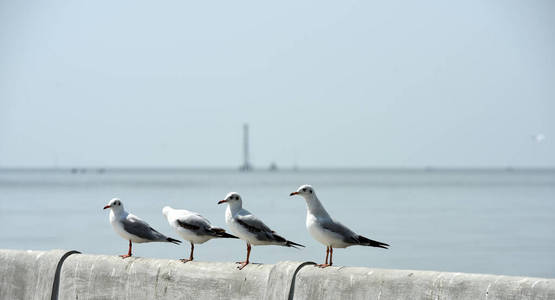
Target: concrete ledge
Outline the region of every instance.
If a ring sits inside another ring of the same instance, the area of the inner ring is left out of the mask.
[[[335,267],[326,269],[310,268],[302,268],[296,276],[296,281],[294,299],[328,299],[339,298],[362,299],[555,299],[555,280],[538,278],[459,273],[423,271],[375,269],[350,267]]]
[[[248,266],[242,271],[238,270],[235,263],[181,262],[177,260],[150,259],[133,257],[125,259],[114,256],[77,255],[69,257],[63,265],[60,280],[60,299],[192,299],[218,299],[222,298],[243,299],[287,299],[293,273],[301,263],[295,262],[285,262],[274,265],[266,265],[254,264]]]
[[[71,253],[76,253],[72,251],[61,250],[43,251],[0,250],[0,299],[51,299],[53,296],[53,288],[55,285],[56,271],[59,263],[63,257]]]
[[[0,250],[0,299],[46,299],[59,297],[59,299],[344,299],[555,299],[555,279],[423,271],[393,270],[347,267],[316,268],[311,263],[283,262],[273,265],[251,264],[240,272],[234,263],[191,262],[185,264],[177,260],[155,259],[133,257],[124,260],[116,256],[74,254],[62,259],[69,252],[61,250],[44,252],[30,251]],[[60,265],[59,273],[56,281],[56,268]],[[59,289],[51,289],[59,281]]]

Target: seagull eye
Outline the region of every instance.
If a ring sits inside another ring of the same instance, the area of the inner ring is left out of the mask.
[[[306,188],[301,191],[306,192]]]
[[[310,193],[312,193],[312,190],[309,190]]]

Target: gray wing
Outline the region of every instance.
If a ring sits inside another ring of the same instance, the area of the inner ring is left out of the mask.
[[[318,221],[319,224],[325,229],[341,236],[343,241],[347,243],[357,244],[359,243],[358,236],[358,235],[348,228],[339,222],[333,220],[327,219],[329,220]]]
[[[190,215],[190,216],[176,219],[176,221],[179,226],[189,230],[200,236],[219,236],[217,232],[219,230],[214,230],[210,223],[200,215]]]
[[[134,216],[130,216],[122,220],[124,230],[132,234],[141,238],[153,241],[164,241],[168,239],[166,236],[153,229],[149,224],[142,220]]]
[[[258,240],[262,241],[266,241],[281,242],[285,243],[288,241],[282,237],[278,235],[260,220],[252,215],[245,215],[241,216],[236,216],[236,221],[243,226],[250,232],[254,234]]]

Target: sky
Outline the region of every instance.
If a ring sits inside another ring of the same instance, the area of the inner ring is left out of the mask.
[[[555,167],[555,1],[474,1],[196,1],[20,1],[0,0],[0,168],[23,167],[238,167],[242,157],[242,124],[250,123],[252,164],[263,168],[274,162],[279,166],[332,167]]]

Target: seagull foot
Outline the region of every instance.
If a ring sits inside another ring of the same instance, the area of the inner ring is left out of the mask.
[[[241,270],[248,264],[250,263],[248,262],[244,261],[246,262],[236,262],[241,265],[236,267],[240,270]]]
[[[125,255],[119,255],[120,257],[124,259],[132,256],[128,254],[123,254]]]
[[[186,263],[190,261],[192,261],[192,259],[180,259],[181,262]]]
[[[319,265],[315,265],[320,268],[325,268],[331,266],[331,264],[317,264]]]

